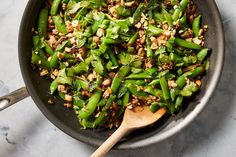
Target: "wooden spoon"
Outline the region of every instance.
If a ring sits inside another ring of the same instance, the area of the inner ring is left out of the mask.
[[[167,111],[167,109],[166,108],[162,108],[157,111],[158,112],[152,113],[150,110],[148,106],[137,106],[132,109],[130,109],[126,108],[124,116],[122,123],[118,129],[98,148],[90,157],[103,157],[119,140],[124,136],[134,130],[142,128],[152,124],[162,117]]]

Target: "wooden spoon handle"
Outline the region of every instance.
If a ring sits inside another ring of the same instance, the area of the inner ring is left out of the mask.
[[[124,125],[121,124],[121,126],[106,140],[93,154],[89,157],[101,157],[105,156],[110,149],[124,136],[129,132],[131,131]]]

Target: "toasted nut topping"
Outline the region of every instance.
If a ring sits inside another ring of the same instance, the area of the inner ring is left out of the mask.
[[[105,99],[109,97],[112,92],[111,88],[109,86],[103,94],[103,96]]]
[[[64,106],[68,108],[72,108],[74,106],[70,103],[65,103]]]
[[[67,93],[67,89],[66,89],[65,85],[58,85],[58,91],[63,93]]]
[[[100,42],[100,38],[97,36],[93,36],[93,41],[96,43]]]
[[[99,37],[105,36],[104,35],[105,33],[104,29],[100,28],[96,31],[98,32],[95,34]]]
[[[42,69],[41,73],[40,71],[40,76],[45,76],[49,73],[47,69]]]
[[[72,99],[73,97],[67,94],[65,96],[65,100],[69,102],[72,102]]]
[[[109,79],[107,79],[103,81],[102,85],[105,86],[109,86],[111,84],[111,80]]]
[[[71,48],[65,47],[65,52],[71,52]]]

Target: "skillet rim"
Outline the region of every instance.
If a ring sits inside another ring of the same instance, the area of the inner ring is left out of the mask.
[[[172,128],[158,135],[148,137],[148,138],[133,142],[128,142],[130,141],[123,142],[115,147],[118,149],[133,149],[148,146],[152,144],[160,142],[176,134],[184,128],[194,120],[202,111],[207,104],[215,90],[218,84],[222,71],[224,63],[224,59],[225,39],[223,31],[223,26],[219,10],[217,6],[215,1],[212,1],[210,6],[216,11],[212,13],[216,20],[217,26],[220,27],[216,30],[219,36],[218,47],[218,54],[212,78],[210,82],[207,90],[203,97],[199,100],[201,100],[199,104],[195,106],[195,108],[180,122]],[[20,67],[23,79],[29,93],[32,98],[37,106],[47,119],[57,127],[65,133],[74,138],[85,143],[89,144],[93,146],[99,146],[101,143],[101,141],[97,139],[92,139],[83,135],[79,134],[75,131],[65,125],[58,119],[41,103],[41,99],[37,96],[36,92],[32,85],[29,77],[27,77],[28,73],[26,69],[23,68],[24,60],[23,53],[24,36],[25,32],[24,31],[26,26],[29,21],[27,17],[28,13],[29,15],[30,8],[34,2],[34,0],[30,0],[27,4],[21,22],[19,31],[18,44],[18,55]]]

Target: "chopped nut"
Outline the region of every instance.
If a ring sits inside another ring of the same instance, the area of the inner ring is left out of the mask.
[[[108,74],[110,78],[114,78],[116,74],[117,73],[111,72]]]
[[[87,77],[87,78],[90,82],[94,80],[95,78],[96,80],[96,74],[94,73],[90,73]]]
[[[199,86],[201,86],[201,80],[196,80],[195,83]]]
[[[105,86],[109,86],[111,84],[111,80],[109,79],[107,79],[103,81],[102,85]]]
[[[74,31],[74,27],[73,27],[71,22],[70,21],[66,21],[66,23],[65,21],[66,27],[69,32],[73,32]]]
[[[140,21],[141,24],[144,24],[145,20],[146,22],[145,18],[142,17]]]
[[[73,97],[67,94],[65,94],[65,100],[69,102],[72,102],[72,99]]]
[[[70,103],[65,103],[64,106],[68,108],[72,108],[74,106]]]
[[[56,28],[52,30],[52,34],[54,35],[58,35],[59,32]]]
[[[81,47],[80,49],[79,47],[79,53],[80,53],[83,58],[86,52],[86,48],[85,47]]]
[[[52,47],[54,43],[55,44],[56,43],[56,39],[54,35],[50,35],[49,38],[49,40],[47,41],[50,46]]]
[[[93,36],[93,41],[96,43],[100,42],[100,38],[97,36]]]
[[[164,30],[168,30],[169,27],[167,23],[166,23],[162,25],[162,27]]]
[[[169,88],[173,88],[177,87],[177,85],[174,80],[168,80],[168,84]]]
[[[129,109],[133,109],[133,108],[132,104],[131,104],[126,107]]]
[[[63,93],[67,93],[67,89],[66,89],[65,85],[58,85],[58,91]]]
[[[155,20],[154,19],[150,19],[152,20],[149,20],[150,25],[151,24],[155,24]]]
[[[124,3],[125,6],[130,7],[134,4],[135,4],[135,1],[132,1]]]
[[[158,44],[155,42],[154,41],[151,45],[151,49],[155,50],[158,49]]]
[[[98,32],[95,34],[99,37],[105,36],[104,35],[105,33],[104,29],[100,28],[96,31]]]
[[[103,94],[103,96],[105,99],[109,97],[112,92],[111,88],[109,86]]]
[[[40,71],[40,76],[45,76],[49,73],[47,69],[42,69],[41,73]]]
[[[197,38],[193,38],[193,42],[199,45],[200,45],[202,41]]]
[[[53,100],[49,99],[48,102],[48,104],[54,104]]]
[[[203,29],[200,29],[198,34],[200,37],[203,33]]]
[[[134,26],[137,28],[141,28],[142,24],[139,22]]]
[[[71,24],[75,29],[78,25],[79,23],[79,21],[78,20],[73,20]]]
[[[62,4],[62,9],[65,10],[66,10],[67,6],[67,4],[65,3]]]
[[[71,52],[71,48],[67,47],[65,47],[65,52]]]
[[[58,53],[57,56],[60,60],[64,58],[64,53]]]
[[[76,54],[76,58],[82,61],[84,61],[84,59],[83,59],[81,54],[79,53],[80,54]]]
[[[76,39],[77,38],[73,37],[69,39],[71,43],[71,44],[75,44],[76,43]]]
[[[59,71],[60,70],[56,69],[51,73],[55,76],[58,76],[59,72]]]

